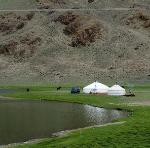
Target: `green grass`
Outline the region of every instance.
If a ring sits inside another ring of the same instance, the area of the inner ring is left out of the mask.
[[[57,92],[55,87],[50,87],[34,86],[30,87],[32,91],[28,93],[24,91],[26,87],[9,87],[10,89],[14,88],[19,91],[13,94],[3,95],[19,99],[27,99],[40,100],[38,99],[52,100],[72,102],[87,104],[91,104],[91,105],[109,108],[117,108],[126,109],[132,111],[132,115],[128,118],[124,119],[120,119],[117,121],[128,121],[121,125],[110,125],[105,127],[86,129],[79,131],[74,132],[62,138],[48,138],[39,143],[35,144],[30,144],[20,145],[15,148],[52,148],[50,147],[60,148],[105,148],[103,147],[110,148],[150,148],[150,106],[129,106],[120,103],[128,102],[132,100],[137,101],[144,99],[145,100],[150,100],[150,92],[147,91],[150,90],[150,86],[145,86],[144,88],[140,86],[136,86],[133,90],[137,93],[135,98],[133,98],[102,96],[86,95],[82,94],[78,95],[71,95],[69,92],[70,88],[68,86],[61,91]],[[147,93],[144,93],[146,89]]]

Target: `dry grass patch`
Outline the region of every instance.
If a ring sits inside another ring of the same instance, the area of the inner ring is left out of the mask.
[[[36,0],[37,4],[38,2],[39,8],[44,9],[48,9],[53,7],[54,6],[59,6],[60,7],[62,5],[66,4],[66,0]]]
[[[64,14],[59,16],[55,21],[55,22],[59,22],[64,25],[66,25],[64,29],[64,33],[72,38],[71,44],[70,44],[72,47],[85,46],[90,44],[91,43],[96,41],[96,39],[102,39],[104,37],[105,33],[105,29],[101,23],[91,16],[84,15],[78,14],[76,14],[72,12],[68,12]]]
[[[16,58],[27,58],[33,56],[34,54],[41,42],[41,38],[39,37],[37,37],[31,34],[27,34],[26,36],[22,37],[19,38],[21,39],[14,41],[16,40],[11,40],[4,44],[1,44],[0,47],[0,54],[2,54],[8,56],[14,56]]]
[[[7,34],[9,34],[17,31],[18,30],[23,29],[26,24],[26,23],[32,19],[34,15],[34,13],[29,13],[25,15],[20,15],[13,13],[4,13],[6,14],[1,14],[0,17],[0,33]]]
[[[134,14],[130,16],[126,19],[126,25],[134,25],[136,27],[137,26],[141,26],[145,28],[150,28],[150,15],[147,14],[143,11],[139,11]]]

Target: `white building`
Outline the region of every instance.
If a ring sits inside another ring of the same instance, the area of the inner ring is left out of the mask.
[[[103,84],[96,81],[96,82],[93,83],[83,88],[83,92],[87,94],[92,93],[106,93],[107,95],[109,87]]]
[[[108,89],[108,95],[115,96],[122,96],[126,94],[126,93],[125,89],[118,85],[116,85],[112,86],[112,87]]]

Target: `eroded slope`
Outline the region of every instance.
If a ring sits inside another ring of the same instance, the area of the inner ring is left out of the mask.
[[[63,11],[51,10],[44,12],[4,12],[6,13],[1,12],[0,17],[1,20],[0,25],[0,80],[2,82],[28,82],[47,81],[63,82],[92,81],[96,79],[110,81],[108,80],[120,81],[126,79],[144,78],[149,79],[150,71],[150,40],[149,11],[143,8],[138,10],[118,11],[112,10],[106,11],[70,10],[65,12]],[[50,4],[57,3],[51,6],[59,6],[60,1],[50,1]],[[67,6],[67,0],[65,0],[61,6]],[[90,4],[87,0],[88,5],[92,5],[99,1],[95,1]],[[121,4],[115,0],[116,6]]]

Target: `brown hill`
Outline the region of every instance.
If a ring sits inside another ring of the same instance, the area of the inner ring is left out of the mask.
[[[128,8],[133,7],[133,3],[130,1],[126,2],[127,10],[122,8],[118,9],[104,10],[100,10],[103,3],[106,9],[111,3],[113,7],[123,6],[120,1],[110,1],[109,3],[99,2],[95,1],[91,3],[87,1],[82,2],[78,1],[75,2],[71,0],[58,1],[50,0],[40,0],[32,2],[36,8],[36,9],[31,12],[25,11],[13,12],[15,11],[4,12],[0,12],[0,83],[5,82],[21,83],[46,81],[47,82],[83,82],[92,81],[96,79],[108,81],[121,81],[130,79],[134,80],[144,78],[149,81],[150,69],[150,11],[145,7],[147,1],[144,2],[140,8],[140,1],[137,0],[138,8],[129,10]],[[43,11],[35,11],[39,8],[44,9]],[[72,10],[64,9],[65,8],[73,8]],[[58,9],[52,10],[49,8],[56,8]],[[83,9],[83,2],[85,6]],[[59,8],[63,8],[61,11]]]

